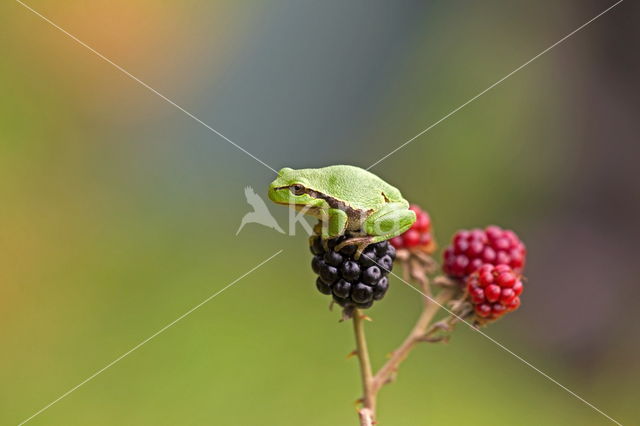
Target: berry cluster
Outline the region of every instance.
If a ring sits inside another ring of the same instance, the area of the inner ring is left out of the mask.
[[[401,235],[391,239],[390,242],[396,249],[409,249],[418,248],[431,253],[435,248],[434,241],[431,232],[431,220],[429,214],[416,205],[412,205],[408,208],[416,213],[416,220],[410,228]]]
[[[510,266],[503,264],[496,266],[489,264],[484,264],[466,279],[467,290],[476,315],[482,321],[489,321],[497,319],[506,313],[517,309],[520,305],[520,299],[519,297],[523,290],[523,284],[521,278]]]
[[[510,230],[504,230],[497,226],[489,226],[484,229],[463,230],[459,231],[454,235],[452,243],[445,251],[443,269],[447,275],[457,278],[463,278],[471,274],[485,264],[498,265],[507,265],[517,272],[521,272],[525,264],[526,250],[525,246],[515,233]]]
[[[366,309],[371,307],[374,302],[383,298],[388,289],[389,283],[387,274],[391,271],[396,254],[395,248],[386,241],[368,246],[359,258],[355,260],[355,255],[357,247],[352,245],[343,247],[340,251],[334,251],[335,247],[350,236],[344,236],[327,241],[328,249],[326,251],[320,236],[315,235],[310,238],[310,248],[314,256],[311,264],[314,272],[319,275],[316,281],[317,288],[321,293],[332,296],[334,301],[344,308],[354,308]]]

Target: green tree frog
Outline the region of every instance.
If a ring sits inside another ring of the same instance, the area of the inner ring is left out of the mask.
[[[352,236],[339,244],[335,249],[339,250],[348,245],[357,245],[357,258],[368,245],[386,240],[403,233],[416,221],[416,214],[410,210],[408,201],[403,198],[399,190],[368,171],[354,166],[344,165],[337,165],[316,169],[298,169],[284,168],[279,171],[276,179],[269,186],[269,198],[276,203],[290,206],[299,211],[317,218],[322,222],[321,235],[326,246],[327,240],[339,237],[349,231]]]

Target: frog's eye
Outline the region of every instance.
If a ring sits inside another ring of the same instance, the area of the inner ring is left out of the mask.
[[[291,192],[295,195],[301,195],[303,194],[305,189],[302,185],[298,184],[295,184],[290,187]]]

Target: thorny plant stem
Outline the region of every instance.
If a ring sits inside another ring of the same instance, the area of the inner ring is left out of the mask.
[[[357,355],[360,365],[361,379],[362,377],[363,396],[362,401],[363,407],[359,413],[361,426],[370,426],[374,424],[375,402],[375,394],[373,390],[373,376],[364,329],[364,322],[365,318],[361,311],[356,309],[353,315],[353,322],[356,341],[356,349]]]
[[[428,300],[421,314],[413,328],[403,342],[392,354],[390,358],[380,369],[374,377],[372,384],[374,399],[381,387],[393,380],[395,374],[401,362],[405,360],[415,345],[425,336],[428,327],[431,321],[442,305],[448,302],[455,294],[451,289],[443,289],[434,300]]]
[[[354,330],[356,339],[356,351],[359,362],[363,388],[362,407],[359,411],[360,426],[372,426],[376,424],[375,415],[377,394],[382,387],[393,380],[401,362],[405,360],[415,345],[426,337],[431,322],[441,306],[450,301],[455,295],[455,289],[445,288],[433,300],[426,299],[423,311],[409,334],[398,348],[392,354],[390,358],[375,375],[373,375],[364,330],[364,323],[365,317],[360,310],[355,310],[353,317]]]

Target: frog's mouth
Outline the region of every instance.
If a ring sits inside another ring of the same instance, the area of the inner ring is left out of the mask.
[[[271,200],[275,203],[279,205],[282,205],[297,208],[295,209],[301,208],[305,206],[304,204],[298,204],[289,202],[285,202],[273,200]]]
[[[275,204],[287,206],[293,208],[297,211],[314,217],[319,218],[323,216],[322,208],[315,206],[310,206],[305,203],[294,203],[291,199],[287,199],[283,201],[278,195],[278,191],[284,190],[289,191],[289,186],[282,186],[278,187],[273,187],[269,189],[268,196]]]
[[[300,204],[294,203],[289,200],[285,201],[281,201],[278,197],[278,192],[284,190],[288,191],[289,190],[289,186],[281,186],[279,187],[274,187],[269,189],[268,195],[269,197],[274,203],[282,205],[292,206],[305,206],[305,204]]]
[[[298,211],[305,211],[305,213],[313,215],[318,214],[321,210],[321,208],[312,206],[309,206],[305,204],[298,204],[290,202],[283,202],[275,200],[272,201],[278,205],[282,205],[286,206],[291,207]]]
[[[270,187],[268,193],[268,195],[269,199],[275,203],[283,205],[289,204],[290,203],[284,201],[280,201],[278,197],[278,191],[281,190],[287,187]]]

